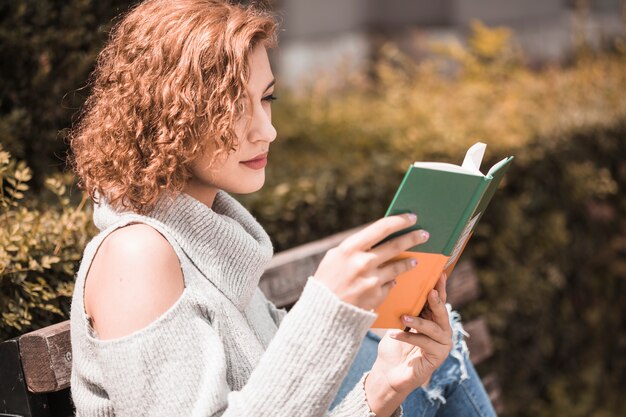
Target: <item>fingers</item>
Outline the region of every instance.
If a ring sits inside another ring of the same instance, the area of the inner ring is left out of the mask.
[[[435,290],[439,293],[439,297],[444,304],[447,300],[447,281],[448,277],[446,273],[443,273],[435,286]],[[422,311],[418,316],[428,320],[432,320],[432,314],[429,303],[427,302],[424,307]]]
[[[451,328],[450,326],[448,312],[444,302],[440,298],[438,294],[437,290],[432,290],[429,294],[428,301],[432,315],[432,322],[436,323],[440,327],[445,330],[449,331],[451,334]]]
[[[378,268],[377,274],[382,283],[387,283],[394,280],[397,276],[413,268],[417,265],[417,261],[412,258],[396,261],[390,262]]]
[[[417,332],[441,344],[447,344],[451,342],[452,332],[448,322],[448,326],[442,327],[433,321],[418,317],[404,316],[403,318],[403,322],[406,326],[416,330]]]
[[[447,291],[446,287],[447,283],[447,275],[444,271],[439,279],[436,285],[435,286],[435,290],[437,291],[442,302],[445,304],[447,300]]]
[[[396,332],[389,334],[390,338],[418,347],[422,353],[422,359],[429,364],[432,370],[438,368],[449,354],[452,349],[453,345],[451,338],[445,343],[440,343],[425,335],[406,332]],[[424,372],[423,367],[421,372]]]
[[[383,299],[387,297],[388,294],[394,286],[398,284],[397,283],[395,279],[391,279],[391,280],[387,282],[381,286],[381,289],[383,293],[382,295]]]
[[[386,242],[375,248],[370,250],[370,252],[376,254],[380,262],[383,263],[388,261],[398,255],[400,252],[405,251],[415,246],[426,242],[429,238],[429,233],[424,230],[417,230],[403,235]]]
[[[380,219],[372,224],[345,239],[339,246],[351,252],[362,251],[366,251],[391,234],[409,227],[415,224],[417,220],[417,215],[410,213],[408,214],[396,215],[387,217]]]
[[[416,346],[420,348],[426,352],[435,352],[442,349],[443,347],[452,345],[451,341],[449,342],[440,342],[431,338],[426,335],[400,331],[401,332],[397,332],[389,333],[389,337],[393,339],[401,341]]]
[[[428,305],[427,303],[419,315],[420,318],[423,318],[427,320],[431,320],[432,322],[432,314]]]
[[[429,294],[428,299],[428,306],[422,312],[419,317],[407,316],[402,317],[403,323],[407,326],[415,330],[443,343],[443,341],[451,339],[452,331],[449,321],[448,312],[444,302],[439,298],[436,290],[432,290]]]

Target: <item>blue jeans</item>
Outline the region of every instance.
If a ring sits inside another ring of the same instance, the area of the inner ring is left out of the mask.
[[[481,381],[469,359],[467,350],[463,337],[463,331],[458,319],[458,314],[451,312],[453,323],[455,345],[449,356],[433,374],[427,389],[421,387],[411,393],[402,404],[404,417],[495,417],[496,414]],[[377,349],[380,338],[369,331],[355,359],[332,404],[331,408],[337,405],[361,378],[364,373],[370,370],[377,356]]]

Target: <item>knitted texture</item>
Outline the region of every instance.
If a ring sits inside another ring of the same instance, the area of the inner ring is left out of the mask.
[[[161,198],[151,214],[117,213],[104,203],[95,206],[94,221],[101,231],[86,246],[76,280],[71,309],[71,334],[73,355],[71,390],[77,416],[225,416],[296,416],[371,417],[362,382],[331,412],[327,411],[375,315],[342,301],[317,280],[309,278],[299,301],[288,314],[275,308],[258,289],[259,279],[273,254],[269,237],[247,210],[228,194],[219,191],[211,209],[185,193]],[[150,225],[164,236],[178,255],[185,285],[182,295],[163,315],[142,329],[116,339],[99,339],[84,309],[84,288],[87,271],[100,244],[113,230],[137,222]]]

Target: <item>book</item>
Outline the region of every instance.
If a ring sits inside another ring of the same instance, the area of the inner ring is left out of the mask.
[[[430,233],[429,240],[404,252],[394,259],[413,257],[418,262],[416,267],[396,277],[397,284],[393,287],[385,300],[375,311],[379,315],[371,328],[404,328],[401,318],[403,314],[418,316],[426,303],[428,294],[434,287],[443,272],[450,275],[504,175],[510,166],[513,157],[509,156],[494,165],[485,176],[481,173],[480,167],[486,148],[486,144],[478,142],[469,148],[461,165],[437,162],[415,162],[408,169],[385,215],[387,216],[411,212],[417,214],[418,218],[415,225],[392,234],[376,245],[379,245],[392,238],[413,230],[424,229]]]

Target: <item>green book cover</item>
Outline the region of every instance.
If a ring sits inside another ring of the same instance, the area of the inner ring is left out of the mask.
[[[485,144],[478,142],[468,150],[462,165],[432,162],[416,162],[409,167],[387,211],[386,216],[409,212],[417,213],[419,219],[415,225],[391,235],[380,243],[412,230],[423,229],[430,233],[430,239],[425,243],[410,249],[414,252],[441,254],[455,258],[452,254],[461,249],[465,240],[469,237],[496,190],[513,157],[506,158],[494,165],[486,176],[480,172],[480,166],[486,148]]]

